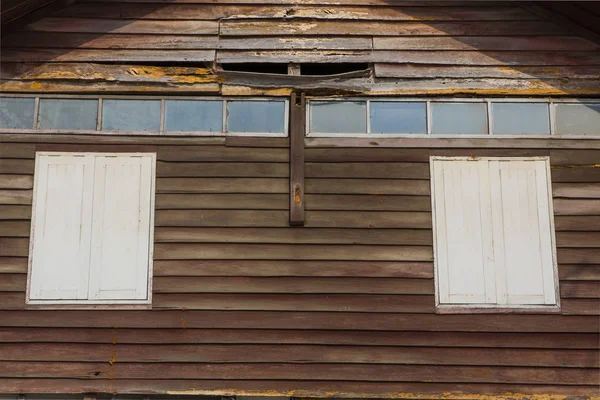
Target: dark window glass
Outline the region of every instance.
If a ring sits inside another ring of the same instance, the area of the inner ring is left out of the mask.
[[[426,113],[426,103],[422,102],[370,102],[370,115],[371,133],[410,133],[427,134]]]
[[[167,100],[165,103],[165,131],[187,131],[210,132],[222,132],[223,116],[223,103],[219,100],[212,101],[198,100]]]
[[[587,135],[600,135],[600,104],[556,104],[556,134]]]
[[[315,133],[367,133],[366,114],[366,102],[335,101],[329,102],[310,102],[310,132]]]
[[[0,98],[0,128],[21,129],[33,129],[34,118],[35,98]]]
[[[493,126],[492,130],[494,134],[550,134],[549,107],[548,103],[492,103],[492,120]]]
[[[485,103],[431,103],[431,109],[432,119],[431,124],[432,134],[476,134],[483,135],[488,133],[487,124],[487,109]]]
[[[38,129],[86,130],[96,130],[98,106],[98,100],[66,99],[40,99],[40,104],[38,120]]]
[[[105,99],[103,103],[102,130],[147,131],[160,131],[160,113],[161,111],[160,100],[127,100]]]
[[[227,131],[235,133],[237,132],[260,133],[285,133],[285,101],[227,101]]]

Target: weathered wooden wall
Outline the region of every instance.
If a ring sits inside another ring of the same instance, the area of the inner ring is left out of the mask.
[[[598,44],[578,37],[574,33],[523,8],[514,2],[424,2],[381,0],[335,0],[323,1],[273,0],[268,2],[203,0],[81,0],[52,15],[31,23],[2,36],[2,91],[64,92],[98,91],[109,92],[148,91],[230,94],[276,93],[284,94],[294,88],[314,89],[324,93],[411,94],[562,95],[597,95],[600,88],[600,53]],[[372,75],[341,79],[322,79],[317,82],[291,77],[287,80],[218,72],[219,65],[242,63],[291,63],[369,63],[375,66]],[[210,68],[167,69],[156,64]],[[145,70],[139,65],[156,66]]]
[[[471,148],[451,148],[469,144],[463,139],[430,141],[431,148],[415,147],[417,141],[383,141],[364,149],[356,139],[306,139],[306,227],[288,227],[288,139],[264,138],[103,138],[101,144],[97,137],[6,134],[0,147],[0,392],[97,392],[278,393],[289,395],[436,398],[472,398],[472,394],[496,395],[511,392],[514,399],[540,394],[595,396],[599,391],[600,278],[600,149],[564,150],[559,147],[590,143],[585,141],[474,141]],[[154,309],[150,311],[68,311],[24,310],[34,153],[40,151],[156,151],[158,155],[155,243]],[[428,155],[551,155],[562,308],[562,315],[436,315],[434,310],[429,168]]]

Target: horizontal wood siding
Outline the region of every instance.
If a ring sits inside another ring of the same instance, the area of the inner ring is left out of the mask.
[[[46,139],[12,135],[1,144],[0,173],[0,386],[6,391],[69,392],[136,391],[160,393],[195,388],[205,394],[227,389],[232,393],[299,390],[305,394],[322,395],[329,390],[348,396],[386,395],[387,391],[399,393],[460,393],[546,393],[589,396],[598,385],[600,312],[600,178],[593,160],[600,160],[600,150],[550,150],[542,146],[524,149],[398,148],[323,147],[306,140],[306,227],[288,227],[288,140],[252,138],[229,143],[204,143],[205,139],[136,139],[138,144],[119,144],[120,138],[104,138],[97,145],[83,138],[58,136]],[[40,151],[150,151],[158,154],[153,310],[24,310],[34,154]],[[435,315],[429,169],[428,158],[430,154],[507,156],[551,155],[562,309],[560,314],[518,315]]]
[[[292,88],[317,89],[319,94],[433,94],[596,95],[600,80],[600,45],[580,37],[564,27],[512,2],[418,2],[333,0],[324,2],[285,0],[267,2],[216,0],[207,1],[175,0],[164,1],[88,0],[78,2],[3,35],[0,90],[9,91],[31,91],[32,80],[40,92],[73,92],[92,91],[113,92],[150,90],[168,93],[207,93],[231,95],[262,94],[288,94]],[[375,72],[342,80],[335,77],[319,77],[318,81],[294,77],[223,72],[214,68],[214,64],[259,63],[291,63],[371,63]],[[161,67],[166,64],[184,66],[192,63],[190,69]],[[397,85],[397,79],[407,79],[403,85]],[[133,81],[141,86],[129,86]]]

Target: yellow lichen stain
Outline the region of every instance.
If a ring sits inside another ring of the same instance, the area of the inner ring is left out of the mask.
[[[116,345],[117,342],[115,337],[113,337],[111,341],[112,344],[115,345]]]
[[[34,82],[29,85],[30,88],[36,90],[41,89],[43,85],[41,84],[43,83],[38,82]]]
[[[152,80],[165,80],[172,82],[187,84],[200,83],[220,82],[224,79],[217,75],[213,75],[211,70],[206,68],[167,67],[139,66],[141,67],[130,67],[127,71],[128,74],[136,77]]]
[[[600,168],[600,164],[568,164],[564,165],[551,165],[551,168],[556,169],[566,169],[587,168]]]
[[[290,96],[292,92],[292,88],[259,88],[243,86],[231,85],[223,85],[221,91],[221,95],[254,96],[264,95],[271,96]]]
[[[181,318],[181,323],[182,329],[186,329],[187,325],[187,323],[185,319],[183,318]]]
[[[497,395],[458,393],[447,392],[439,393],[392,392],[379,394],[367,393],[355,393],[320,391],[296,390],[283,391],[273,390],[257,390],[223,389],[204,390],[202,389],[191,388],[187,390],[177,391],[166,391],[170,395],[198,395],[221,396],[233,396],[238,395],[274,397],[297,397],[330,398],[338,397],[353,398],[401,399],[420,400],[504,400],[508,399],[513,400],[565,400],[574,396],[547,393],[549,394],[532,394],[509,392]],[[581,400],[600,400],[600,396],[576,396]]]

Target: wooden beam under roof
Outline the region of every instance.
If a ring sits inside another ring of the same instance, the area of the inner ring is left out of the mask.
[[[75,2],[77,0],[0,0],[0,18],[3,29],[11,29],[15,26],[31,22],[48,15]]]

